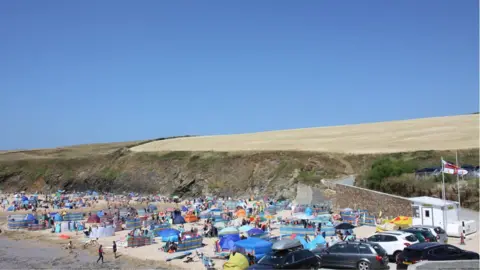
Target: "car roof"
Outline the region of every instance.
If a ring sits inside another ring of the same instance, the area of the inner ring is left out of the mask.
[[[408,249],[421,250],[423,250],[431,248],[437,246],[441,246],[445,245],[437,242],[422,242],[424,243],[420,243],[414,244],[408,247]]]
[[[375,233],[380,235],[382,234],[391,235],[395,235],[399,236],[407,234],[411,234],[410,232],[398,231],[387,231],[383,232]]]

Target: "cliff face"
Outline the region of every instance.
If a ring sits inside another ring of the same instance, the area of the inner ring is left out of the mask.
[[[299,152],[239,152],[179,152],[157,153],[131,152],[127,147],[105,153],[76,156],[60,157],[58,153],[41,157],[17,159],[1,156],[0,161],[0,189],[4,191],[55,191],[59,189],[65,189],[70,191],[93,190],[117,192],[130,192],[172,194],[186,197],[204,194],[234,196],[267,195],[279,198],[294,198],[296,194],[296,187],[298,183],[324,188],[321,179],[337,179],[353,174],[361,174],[369,170],[376,159],[388,157],[413,162],[420,167],[439,166],[441,156],[450,161],[456,154],[451,151],[428,151],[388,154],[366,155],[347,155],[327,153]],[[398,181],[392,182],[397,188],[391,192],[401,196],[437,195],[428,193],[431,187],[423,187],[422,183],[414,180],[402,186]],[[464,164],[478,165],[478,149],[458,152]],[[476,194],[477,200],[470,203],[478,206],[478,187],[472,196]],[[343,196],[340,191],[334,196]]]
[[[57,158],[9,161],[0,161],[0,188],[6,191],[28,190],[26,191],[63,189],[72,190],[85,190],[89,189],[118,192],[129,191],[190,196],[205,194],[242,195],[265,194],[288,198],[295,197],[296,183],[319,184],[322,178],[335,178],[351,173],[343,162],[326,154],[281,152],[269,153],[172,152],[168,153],[134,153],[125,148],[109,154],[90,157],[61,159]]]

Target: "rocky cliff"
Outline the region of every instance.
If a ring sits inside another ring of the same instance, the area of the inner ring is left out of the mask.
[[[0,188],[4,191],[51,191],[59,189],[74,190],[94,190],[120,192],[133,192],[172,194],[183,196],[194,196],[202,194],[213,194],[243,196],[256,195],[270,195],[279,198],[294,198],[296,194],[296,185],[300,183],[312,186],[322,187],[321,180],[342,178],[351,174],[359,174],[368,171],[373,162],[379,158],[388,157],[413,161],[422,166],[439,165],[440,156],[447,157],[454,155],[452,151],[428,151],[404,153],[369,155],[350,155],[326,153],[300,152],[181,152],[153,153],[131,152],[127,146],[118,149],[97,154],[93,152],[87,155],[68,155],[63,157],[58,154],[18,159],[8,158],[8,154],[1,154],[0,163]],[[472,164],[478,164],[478,149],[461,151],[459,155]]]

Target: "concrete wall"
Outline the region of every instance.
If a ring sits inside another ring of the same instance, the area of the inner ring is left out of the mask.
[[[436,270],[441,269],[445,270],[450,269],[469,269],[476,270],[480,269],[480,265],[478,260],[458,260],[456,261],[427,261],[408,266],[408,270]]]
[[[381,210],[382,213],[382,217],[395,217],[400,215],[407,216],[412,216],[412,211],[411,202],[408,198],[392,195],[371,190],[342,184],[335,184],[334,188],[336,192],[334,201],[333,202],[335,208],[343,208],[362,209],[368,210],[371,214],[378,215]]]

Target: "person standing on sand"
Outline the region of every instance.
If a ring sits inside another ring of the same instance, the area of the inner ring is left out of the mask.
[[[103,250],[102,245],[100,245],[98,250],[99,256],[99,257],[97,261],[97,263],[101,260],[103,264],[104,262],[103,254],[104,254]]]
[[[113,251],[115,259],[117,258],[117,253],[116,255],[117,250],[117,246],[115,241],[113,241]]]

